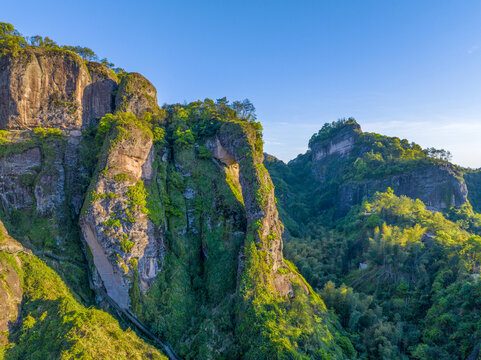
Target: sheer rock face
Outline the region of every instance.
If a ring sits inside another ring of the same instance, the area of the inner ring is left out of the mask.
[[[113,93],[117,86],[113,77],[103,65],[90,66],[90,71],[78,55],[72,53],[50,50],[31,49],[15,57],[9,55],[3,56],[0,61],[0,128],[5,129],[22,129],[38,127],[56,127],[62,129],[79,129],[87,127],[93,121],[102,117],[105,113],[113,111]]]
[[[114,94],[118,87],[118,80],[116,76],[103,65],[93,62],[89,62],[87,66],[90,73],[92,82],[84,88],[84,95],[82,99],[82,106],[83,110],[82,119],[84,127],[88,126],[91,122],[99,119],[107,113],[112,113],[115,109],[115,98]]]
[[[157,108],[157,93],[155,87],[144,77],[140,74],[136,73],[130,73],[123,77],[120,83],[115,100],[115,108],[119,111],[131,112],[137,116],[141,116],[146,112],[154,113]]]
[[[420,199],[425,203],[428,209],[439,211],[439,210],[448,209],[453,206],[460,206],[466,203],[468,193],[465,181],[457,175],[450,164],[443,166],[436,166],[424,167],[408,173],[386,177],[381,179],[375,179],[368,181],[347,183],[340,188],[339,201],[339,215],[343,215],[348,212],[351,206],[357,204],[361,203],[364,197],[373,195],[377,191],[385,191],[388,187],[392,188],[397,195],[404,195],[414,199]]]
[[[122,308],[127,308],[129,304],[129,290],[133,277],[133,272],[137,271],[140,289],[146,291],[152,281],[160,270],[163,242],[161,231],[154,226],[142,208],[137,208],[131,204],[132,199],[129,194],[132,188],[141,181],[148,183],[151,179],[153,158],[152,153],[152,138],[143,133],[140,129],[132,127],[127,137],[119,141],[109,152],[105,161],[105,169],[94,182],[93,187],[95,194],[80,220],[81,229],[85,240],[93,256],[93,261],[97,272],[96,287],[104,287],[110,297]],[[118,224],[108,223],[114,220],[118,220]]]
[[[41,166],[41,155],[39,147],[35,147],[27,150],[21,153],[9,155],[0,159],[0,197],[2,208],[7,211],[10,209],[19,209],[31,207],[35,206],[35,198],[30,186],[26,180],[30,177],[36,177]]]
[[[312,153],[312,159],[314,162],[318,162],[331,155],[334,155],[343,158],[349,156],[350,152],[354,146],[355,143],[361,129],[358,124],[349,124],[337,134],[330,139],[325,141],[314,143],[311,149]]]
[[[243,198],[246,211],[248,227],[261,222],[261,228],[257,235],[258,249],[267,252],[266,261],[271,262],[272,268],[270,280],[278,293],[282,296],[292,292],[291,278],[295,275],[281,273],[277,270],[285,266],[283,256],[283,243],[282,239],[283,227],[279,219],[274,192],[274,187],[271,179],[263,164],[263,154],[255,151],[255,146],[252,142],[256,139],[256,135],[249,132],[247,128],[240,130],[241,125],[234,123],[226,123],[221,128],[214,146],[211,145],[213,156],[229,165],[232,159],[239,164],[239,181],[241,185]],[[260,204],[259,197],[261,192],[263,198]]]
[[[42,216],[52,214],[54,211],[59,210],[62,204],[66,199],[65,182],[64,153],[65,149],[64,144],[52,144],[51,147],[52,155],[47,164],[45,160],[45,164],[35,182],[34,192],[36,201],[36,209],[38,214]]]
[[[4,211],[27,209],[35,210],[39,216],[46,216],[63,212],[62,205],[69,199],[76,215],[80,209],[79,203],[84,191],[78,182],[84,171],[79,165],[79,148],[80,136],[69,136],[65,138],[46,142],[43,146],[34,144],[28,146],[31,136],[28,131],[16,134],[9,134],[12,142],[12,146],[25,144],[26,149],[17,153],[13,153],[0,158],[0,203]]]

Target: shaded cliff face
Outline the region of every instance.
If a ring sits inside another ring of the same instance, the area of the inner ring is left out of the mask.
[[[69,52],[53,50],[31,49],[16,56],[8,55],[2,56],[0,60],[0,96],[2,100],[0,104],[0,129],[22,129],[38,127],[54,127],[64,129],[79,129],[88,127],[91,122],[114,110],[113,95],[117,87],[116,79],[105,66],[99,64],[87,66],[79,56]]]
[[[266,251],[266,259],[272,267],[272,279],[274,287],[283,297],[292,291],[292,286],[289,280],[291,275],[278,273],[279,268],[287,268],[283,261],[282,248],[282,241],[283,227],[279,220],[272,181],[263,164],[263,153],[256,148],[260,143],[256,143],[258,135],[250,128],[237,123],[227,123],[221,127],[216,142],[214,154],[228,154],[239,167],[239,182],[242,190],[243,200],[247,216],[247,227],[257,227],[258,231],[254,235],[259,250]],[[218,158],[222,161],[223,155]]]
[[[481,172],[478,168],[478,170],[468,172],[463,176],[466,182],[468,190],[468,198],[475,212],[481,213]]]
[[[446,210],[454,206],[460,206],[466,203],[468,193],[466,184],[450,165],[422,167],[416,170],[403,174],[390,176],[380,179],[358,182],[352,182],[341,186],[339,193],[339,214],[343,215],[347,213],[353,205],[361,203],[365,197],[369,197],[373,195],[378,191],[382,192],[389,188],[393,189],[396,194],[408,196],[413,199],[419,199],[423,201],[429,209],[438,210]]]
[[[82,250],[78,230],[75,225],[85,189],[84,178],[87,174],[81,160],[81,137],[76,135],[65,135],[58,131],[40,130],[35,132],[27,131],[1,131],[0,160],[0,216],[10,233],[22,241],[23,245],[33,251],[48,253],[67,258],[73,262],[62,263],[49,258],[49,265],[55,266],[57,271],[67,283],[75,288],[79,295],[86,301],[91,301],[91,293],[88,287],[87,275],[83,267],[86,263]]]
[[[272,182],[262,163],[263,158],[260,134],[249,122],[218,120],[202,125],[207,114],[198,113],[193,104],[169,114],[165,122],[159,123],[124,113],[104,118],[98,126],[108,129],[97,169],[97,176],[93,177],[80,220],[83,237],[92,255],[94,270],[94,286],[105,289],[109,297],[121,307],[132,311],[156,334],[165,339],[185,358],[251,358],[264,343],[266,350],[256,358],[269,358],[274,351],[309,354],[307,349],[275,345],[283,338],[287,345],[296,340],[289,335],[297,326],[295,319],[284,319],[282,330],[275,330],[252,314],[268,311],[270,300],[288,310],[295,301],[302,303],[310,321],[325,321],[321,329],[312,324],[312,332],[304,334],[339,358],[343,357],[336,332],[322,302],[291,265],[284,261],[282,253],[282,225],[278,218]],[[324,341],[320,334],[336,339],[332,341]]]

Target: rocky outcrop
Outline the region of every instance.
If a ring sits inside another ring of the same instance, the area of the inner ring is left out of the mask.
[[[390,166],[399,168],[394,171],[386,171],[386,174],[375,177],[368,176],[360,180],[349,178],[345,179],[346,172],[353,173],[354,160],[362,159],[377,146],[382,146],[375,144],[376,135],[380,139],[393,139],[374,134],[374,137],[368,137],[369,133],[362,133],[360,126],[356,123],[349,123],[324,132],[320,131],[319,135],[313,137],[310,144],[310,154],[312,173],[317,181],[322,184],[336,182],[336,189],[333,194],[333,201],[336,217],[345,215],[353,205],[360,204],[365,197],[369,197],[378,191],[385,192],[389,186],[398,196],[403,195],[416,199],[420,199],[432,210],[442,210],[454,206],[459,206],[467,202],[467,189],[464,180],[451,164],[425,161],[419,161],[419,165],[413,166],[408,170],[403,172],[395,162]],[[401,140],[397,139],[399,145]]]
[[[212,153],[228,165],[234,160],[239,166],[239,181],[241,186],[243,199],[247,217],[247,227],[259,228],[255,235],[258,249],[267,253],[266,260],[272,268],[271,279],[272,285],[280,295],[284,296],[292,292],[291,280],[293,276],[289,271],[285,274],[278,270],[286,267],[283,257],[283,243],[282,239],[283,227],[279,219],[274,192],[274,187],[271,179],[263,164],[263,153],[255,150],[257,136],[251,127],[235,123],[225,123],[221,128],[215,142],[215,146],[211,145]]]
[[[152,135],[132,125],[127,129],[120,130],[102,164],[103,170],[97,179],[93,179],[91,197],[87,199],[86,209],[80,220],[83,237],[90,249],[97,276],[95,286],[105,287],[108,295],[122,308],[128,308],[130,300],[129,291],[135,273],[137,274],[140,288],[145,292],[159,271],[162,258],[163,238],[148,217],[145,208],[145,191],[144,182],[150,182],[152,174]]]
[[[352,149],[361,131],[359,124],[350,124],[345,126],[333,136],[321,141],[315,141],[310,147],[312,154],[312,158],[313,162],[317,162],[321,161],[327,157],[333,155],[342,158],[347,157]]]
[[[117,87],[116,79],[104,65],[99,64],[86,66],[83,60],[77,55],[68,51],[37,49],[29,49],[16,56],[6,55],[0,59],[0,121],[0,129],[27,129],[37,127],[55,127],[63,129],[78,129],[88,127],[91,122],[114,110],[113,105],[113,94]]]
[[[386,191],[389,187],[393,189],[396,195],[404,195],[414,199],[420,199],[425,203],[428,209],[438,210],[448,209],[453,206],[460,206],[466,203],[468,193],[465,181],[456,173],[451,165],[446,165],[442,166],[433,166],[423,167],[407,173],[359,182],[350,182],[341,186],[339,192],[337,214],[341,216],[347,213],[352,206],[356,204],[360,204],[364,198],[372,195],[377,191],[382,192]]]
[[[9,139],[9,145],[3,145],[10,148],[11,153],[0,158],[0,201],[3,209],[7,214],[13,209],[19,210],[24,209],[34,210],[40,216],[46,216],[63,211],[62,207],[67,198],[70,198],[70,190],[74,196],[83,196],[77,182],[78,177],[83,173],[79,167],[79,157],[78,148],[80,140],[80,136],[72,136],[51,140],[46,139],[42,141],[26,130],[25,132],[16,132],[6,135]],[[77,214],[79,209],[77,204],[76,209]],[[66,176],[70,177],[66,183]],[[67,148],[70,153],[67,157]]]
[[[141,116],[147,112],[154,113],[157,109],[157,93],[155,87],[144,77],[140,74],[136,73],[129,73],[123,77],[120,83],[115,100],[115,107],[117,111],[131,112],[137,116]]]

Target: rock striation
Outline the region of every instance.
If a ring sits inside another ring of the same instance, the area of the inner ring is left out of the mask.
[[[94,299],[86,288],[87,283],[94,290],[96,302],[107,308],[120,308],[168,343],[185,358],[251,358],[261,350],[265,359],[275,352],[306,357],[310,352],[309,346],[292,346],[300,336],[298,329],[309,328],[307,336],[335,358],[343,358],[337,331],[322,301],[292,265],[283,256],[283,226],[279,219],[272,180],[263,164],[262,137],[259,124],[239,119],[226,103],[209,101],[158,108],[156,90],[148,80],[138,73],[125,74],[120,79],[103,65],[84,61],[69,51],[28,48],[17,56],[5,55],[0,60],[0,106],[0,217],[25,247],[48,259],[48,263],[86,304],[92,304]],[[16,317],[14,306],[22,294],[14,286],[17,279],[7,279],[14,295],[2,309],[8,315],[0,319],[0,330]],[[324,150],[328,155],[349,153],[349,142]],[[303,319],[280,319],[283,313],[290,313],[302,303]],[[263,329],[271,329],[271,314],[283,328],[268,335]]]

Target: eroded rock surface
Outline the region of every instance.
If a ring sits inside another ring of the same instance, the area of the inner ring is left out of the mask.
[[[35,203],[35,197],[32,191],[31,185],[41,168],[41,153],[39,147],[34,147],[23,152],[6,156],[0,159],[0,197],[3,209],[8,212],[11,209],[18,209],[32,207]]]
[[[340,188],[338,215],[345,215],[353,205],[361,203],[364,197],[368,197],[372,195],[377,191],[385,191],[388,187],[392,188],[397,195],[404,195],[414,199],[420,199],[425,203],[428,209],[437,210],[437,211],[447,209],[453,206],[460,206],[466,203],[467,199],[468,193],[465,181],[454,171],[451,165],[435,166],[423,167],[411,172],[367,181],[347,183]]]
[[[64,51],[37,49],[30,49],[17,56],[5,55],[0,60],[0,128],[5,129],[30,129],[36,127],[56,127],[62,129],[78,129],[88,127],[91,122],[97,120],[106,114],[114,110],[113,94],[117,87],[116,80],[106,67],[100,64],[87,68],[84,62],[78,55]]]
[[[255,145],[251,142],[257,137],[249,132],[248,127],[241,132],[238,128],[240,124],[226,123],[221,128],[216,141],[216,146],[213,150],[213,156],[217,156],[222,161],[227,163],[234,161],[239,164],[239,177],[247,218],[247,227],[261,223],[258,241],[259,249],[267,252],[269,261],[272,265],[271,280],[274,287],[282,297],[292,292],[291,279],[294,275],[289,272],[285,275],[278,269],[286,267],[283,258],[283,226],[280,222],[275,199],[273,182],[263,164],[263,153],[254,151]],[[259,203],[259,196],[262,196],[262,204]],[[247,154],[246,149],[250,150]]]
[[[128,136],[117,142],[115,146],[111,148],[105,160],[105,168],[93,185],[93,195],[80,221],[83,236],[90,248],[95,266],[99,276],[97,286],[104,286],[109,296],[120,306],[126,309],[129,305],[129,289],[133,279],[133,272],[137,271],[140,288],[145,291],[160,269],[162,241],[159,234],[143,209],[144,205],[135,204],[133,192],[145,191],[143,183],[151,180],[153,159],[151,154],[152,138],[136,127],[132,127]]]

